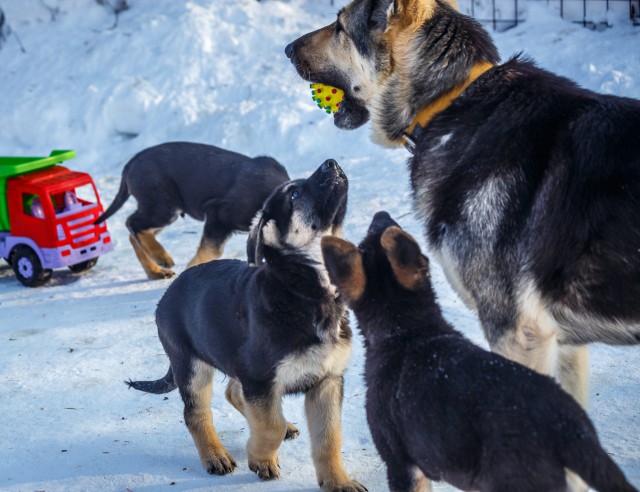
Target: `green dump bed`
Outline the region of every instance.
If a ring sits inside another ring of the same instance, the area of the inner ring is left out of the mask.
[[[75,151],[71,150],[55,150],[47,157],[4,157],[0,156],[0,231],[6,231],[10,230],[7,200],[7,179],[19,175],[53,166],[57,164],[75,157]]]

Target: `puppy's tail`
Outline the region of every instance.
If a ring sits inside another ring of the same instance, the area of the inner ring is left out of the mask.
[[[150,393],[159,394],[167,393],[175,389],[177,386],[174,380],[171,367],[170,366],[167,374],[161,379],[153,381],[125,381],[129,388],[134,388],[134,389]]]
[[[105,212],[99,217],[94,222],[95,225],[99,224],[106,220],[119,210],[129,197],[130,193],[127,185],[125,177],[123,172],[122,179],[120,185],[120,187],[116,196]]]
[[[604,450],[600,445],[596,436],[594,442],[588,443],[582,442],[575,446],[569,446],[563,454],[565,466],[579,476],[593,489],[599,492],[639,492],[636,488],[628,482],[624,474],[618,466]]]

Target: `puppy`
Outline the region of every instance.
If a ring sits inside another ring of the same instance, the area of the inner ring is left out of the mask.
[[[248,231],[252,220],[270,193],[279,185],[290,179],[283,166],[270,157],[260,157],[252,158],[213,146],[186,142],[171,142],[148,148],[137,154],[125,165],[119,190],[113,202],[95,223],[100,223],[114,214],[132,194],[137,199],[137,209],[126,221],[130,234],[130,241],[145,272],[150,279],[170,278],[174,274],[170,269],[175,263],[155,237],[164,227],[171,223],[180,215],[186,214],[197,220],[204,221],[204,230],[197,253],[189,263],[188,267],[219,258],[222,254],[225,242],[235,231]]]
[[[160,380],[128,382],[130,387],[153,393],[163,393],[179,388],[184,404],[184,417],[207,473],[229,474],[237,463],[220,442],[212,424],[210,407],[214,369],[220,370],[230,378],[226,391],[227,400],[248,420],[251,435],[246,448],[249,468],[266,480],[279,477],[277,451],[283,439],[296,436],[298,430],[283,417],[281,399],[286,394],[303,393],[318,483],[326,491],[362,492],[367,489],[347,476],[341,460],[341,411],[344,373],[350,356],[351,334],[346,310],[337,300],[321,261],[320,238],[340,229],[346,212],[348,180],[336,161],[327,160],[307,179],[293,180],[277,187],[264,204],[257,224],[250,233],[254,267],[240,260],[219,260],[188,269],[174,281],[158,304],[156,315],[159,336],[170,362],[168,373]]]
[[[637,136],[640,132],[640,101],[590,92],[519,57],[500,65],[498,53],[488,33],[475,20],[457,12],[452,3],[438,0],[354,0],[339,12],[336,22],[299,38],[285,49],[302,78],[342,88],[346,94],[333,121],[339,128],[354,129],[370,119],[375,141],[391,146],[405,145],[414,155],[408,162],[415,210],[423,222],[427,244],[461,298],[477,312],[492,350],[544,373],[558,377],[564,388],[586,407],[588,391],[588,343],[640,344],[640,154],[637,150]]]
[[[368,422],[377,448],[387,467],[389,487],[393,491],[418,491],[430,488],[430,480],[443,480],[461,489],[488,492],[559,492],[569,490],[564,470],[574,472],[597,491],[635,491],[600,445],[595,429],[583,409],[550,378],[474,345],[443,319],[430,282],[428,261],[413,238],[399,228],[385,211],[374,216],[367,236],[358,247],[339,238],[322,238],[322,251],[330,278],[355,314],[365,342],[366,409]]]

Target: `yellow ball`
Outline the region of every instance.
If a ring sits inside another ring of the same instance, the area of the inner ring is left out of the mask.
[[[344,92],[341,90],[331,86],[318,83],[310,84],[312,91],[312,98],[317,103],[319,108],[324,109],[329,114],[337,112],[344,96]]]

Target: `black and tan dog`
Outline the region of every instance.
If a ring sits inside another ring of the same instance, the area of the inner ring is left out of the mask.
[[[341,460],[341,411],[344,373],[350,356],[351,336],[346,309],[338,302],[323,265],[320,250],[320,237],[339,231],[346,211],[348,180],[335,161],[328,160],[319,167],[311,177],[288,182],[278,187],[264,204],[259,221],[250,234],[254,267],[240,260],[218,260],[188,269],[173,282],[159,303],[156,314],[159,337],[170,360],[169,372],[161,380],[128,382],[132,388],[154,393],[168,392],[178,387],[184,403],[185,422],[194,440],[204,467],[211,474],[229,474],[236,466],[234,459],[220,442],[212,424],[211,402],[213,369],[218,369],[230,377],[226,392],[228,401],[247,418],[251,434],[247,447],[248,466],[263,479],[277,478],[279,474],[277,451],[284,438],[296,436],[298,430],[283,417],[280,399],[287,394],[305,392],[305,408],[312,445],[312,453],[319,484],[326,491],[362,492],[366,489],[347,475]]]
[[[477,312],[492,350],[541,372],[558,377],[562,385],[585,406],[588,393],[588,343],[597,342],[612,344],[640,344],[640,153],[636,147],[640,126],[640,101],[590,92],[519,57],[498,65],[498,53],[485,29],[441,0],[355,0],[339,13],[335,23],[301,37],[286,47],[286,53],[303,78],[343,88],[346,96],[333,120],[339,128],[357,128],[370,118],[375,140],[387,145],[406,144],[415,155],[408,161],[416,211],[424,223],[428,245],[459,295]]]
[[[446,322],[437,303],[430,281],[428,261],[413,238],[405,232],[384,211],[375,215],[367,236],[358,247],[337,237],[322,238],[322,250],[329,276],[355,314],[365,341],[365,366],[367,419],[377,448],[387,467],[389,486],[392,491],[419,491],[431,488],[429,480],[446,481],[463,490],[487,492],[563,492],[569,490],[564,470],[576,473],[598,492],[636,491],[600,445],[595,429],[585,412],[554,380],[473,344]]]
[[[272,158],[263,156],[252,158],[210,145],[187,142],[170,142],[148,148],[135,155],[124,167],[119,190],[113,202],[95,223],[100,223],[114,214],[132,194],[137,199],[137,209],[126,221],[130,234],[130,241],[140,262],[148,277],[152,279],[173,277],[173,260],[155,237],[158,233],[182,214],[204,222],[204,230],[197,253],[189,263],[188,267],[219,258],[222,254],[225,242],[235,232],[249,230],[252,220],[268,196],[276,187],[290,179],[284,167]]]

